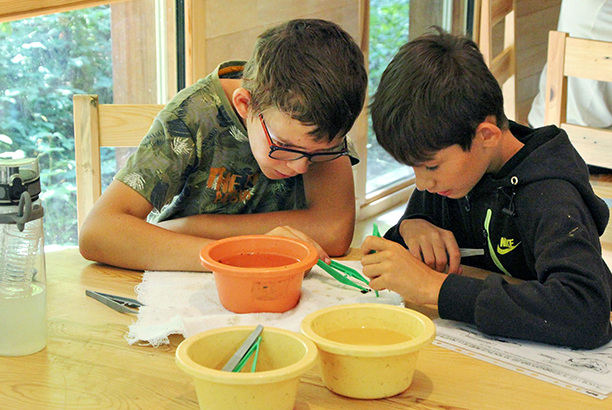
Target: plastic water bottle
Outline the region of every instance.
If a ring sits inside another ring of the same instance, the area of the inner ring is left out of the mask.
[[[0,355],[9,356],[18,356],[34,353],[46,347],[46,278],[43,239],[43,208],[38,197],[41,192],[37,159],[8,160],[0,158]]]

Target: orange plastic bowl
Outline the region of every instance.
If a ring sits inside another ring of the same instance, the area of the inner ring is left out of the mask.
[[[272,312],[281,313],[289,310],[297,304],[300,298],[303,276],[318,261],[318,253],[313,245],[299,240],[276,236],[262,235],[246,235],[222,239],[208,244],[199,252],[202,265],[213,272],[218,295],[221,303],[225,308],[236,313]]]

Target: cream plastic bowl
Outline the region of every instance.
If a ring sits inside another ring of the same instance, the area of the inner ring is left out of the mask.
[[[220,370],[254,329],[254,326],[237,326],[216,329],[203,332],[187,338],[177,347],[175,359],[178,367],[193,377],[196,391],[201,410],[290,410],[294,408],[300,376],[315,366],[318,353],[315,344],[303,335],[286,330],[270,327],[264,327],[258,355],[256,372],[250,373],[251,359],[239,374]]]
[[[435,337],[435,326],[431,320],[422,314],[406,308],[381,304],[348,304],[321,309],[306,316],[301,324],[301,332],[313,341],[319,349],[319,365],[323,381],[328,389],[343,396],[361,399],[375,399],[393,396],[405,391],[412,382],[419,351],[431,343]],[[347,340],[340,342],[337,336],[344,332]],[[360,337],[360,328],[369,331]],[[393,340],[397,343],[389,344]]]

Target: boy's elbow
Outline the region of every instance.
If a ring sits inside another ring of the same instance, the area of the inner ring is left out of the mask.
[[[326,237],[326,243],[321,245],[330,257],[340,257],[346,255],[350,248],[352,242],[354,230],[354,221],[353,223],[335,227],[333,230],[333,234]]]
[[[79,251],[82,256],[87,260],[99,262],[100,261],[99,248],[99,244],[96,238],[98,237],[88,224],[85,222],[78,232],[78,237]]]
[[[601,347],[612,340],[612,325],[610,321],[610,313],[609,311],[604,315],[597,315],[598,317],[593,316],[584,320],[582,320],[580,324],[577,324],[576,328],[572,333],[574,340],[568,344],[573,348],[584,349],[593,349]]]
[[[602,346],[612,340],[612,325],[610,321],[610,309],[603,306],[597,308],[591,307],[576,308],[571,318],[566,316],[563,325],[557,328],[553,327],[549,328],[544,334],[548,335],[541,341],[577,349],[594,349]]]
[[[338,240],[331,243],[324,248],[330,257],[340,257],[346,255],[350,247],[351,239],[347,240]]]
[[[86,259],[91,261],[95,261],[96,260],[95,255],[88,239],[82,232],[79,232],[78,243],[79,247],[79,251],[82,257]]]

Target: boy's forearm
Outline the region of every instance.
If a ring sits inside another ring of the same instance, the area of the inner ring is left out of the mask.
[[[159,224],[162,227],[180,233],[204,238],[217,239],[233,236],[249,234],[264,234],[279,226],[288,225],[305,233],[320,244],[330,256],[341,256],[349,249],[353,234],[355,217],[353,213],[347,212],[347,214],[339,217],[332,217],[308,209],[304,210],[280,211],[267,213],[234,215],[212,214],[196,215],[173,220],[165,221]]]
[[[168,270],[201,271],[205,270],[199,262],[199,250],[211,240],[180,234],[166,230],[129,215],[124,215],[117,219],[106,220],[104,224],[89,223],[84,225],[79,236],[79,245],[81,253],[86,259],[119,267],[138,270]]]

